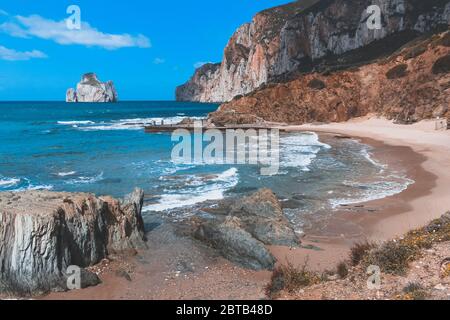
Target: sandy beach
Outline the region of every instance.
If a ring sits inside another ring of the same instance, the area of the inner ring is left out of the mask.
[[[373,157],[379,161],[392,167],[399,166],[407,170],[408,177],[416,182],[406,190],[394,196],[344,207],[324,221],[312,221],[313,227],[306,231],[303,245],[316,247],[316,250],[298,249],[294,251],[280,247],[273,247],[272,251],[279,261],[289,261],[297,265],[302,265],[307,261],[310,268],[321,271],[333,267],[348,256],[348,251],[354,242],[367,240],[381,242],[401,236],[409,231],[422,226],[437,218],[450,209],[450,200],[448,193],[450,182],[450,131],[435,131],[435,121],[425,121],[409,126],[397,125],[383,118],[368,116],[343,123],[321,124],[311,124],[286,128],[288,132],[311,131],[323,135],[339,135],[358,139],[374,147]]]
[[[370,228],[370,237],[374,239],[383,240],[399,236],[414,228],[422,226],[431,220],[437,218],[450,209],[450,198],[448,194],[450,183],[450,131],[435,131],[435,121],[424,121],[410,126],[396,125],[387,120],[373,117],[366,117],[343,123],[330,124],[317,126],[313,125],[306,125],[291,129],[294,130],[311,130],[317,132],[330,132],[362,138],[367,142],[374,139],[376,150],[374,156],[381,160],[385,159],[390,166],[400,165],[406,167],[411,177],[416,182],[408,190],[390,199],[375,201],[375,205],[381,205],[384,201],[399,200],[408,206],[399,212],[396,210],[389,215],[376,218],[381,221],[372,221]],[[405,148],[409,148],[419,156],[405,157],[404,150],[398,155],[388,153],[395,153],[395,149],[380,149],[380,143],[390,146]],[[419,162],[421,166],[417,166],[415,162]]]

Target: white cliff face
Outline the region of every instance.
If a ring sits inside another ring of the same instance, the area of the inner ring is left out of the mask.
[[[197,77],[198,70],[192,79],[177,89],[177,100],[208,102],[227,102],[239,95],[245,95],[270,81],[299,70],[306,65],[328,56],[338,55],[362,48],[376,41],[402,32],[411,34],[427,32],[441,25],[449,24],[450,18],[450,0],[446,3],[440,0],[323,0],[310,0],[297,2],[261,12],[255,16],[251,23],[245,24],[237,30],[230,40],[225,50],[222,63],[215,65],[214,69]],[[382,30],[368,30],[367,21],[370,15],[367,11],[368,6],[378,4],[382,13]]]
[[[80,83],[77,84],[76,90],[72,89],[72,88],[67,91],[66,96],[66,102],[78,102],[82,103],[89,102],[105,103],[110,102],[118,102],[118,95],[115,89],[114,85],[112,81],[104,82],[99,81],[97,77],[94,73],[88,73],[83,76]]]
[[[91,194],[73,193],[56,193],[44,191],[32,191],[15,194],[11,193],[0,193],[0,293],[8,292],[12,293],[21,292],[34,293],[47,292],[53,289],[63,289],[68,266],[75,265],[84,268],[96,264],[112,253],[145,248],[144,225],[141,214],[144,195],[142,190],[137,189],[122,201],[108,197],[98,198]]]

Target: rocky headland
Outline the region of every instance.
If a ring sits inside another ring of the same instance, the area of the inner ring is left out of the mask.
[[[141,215],[144,195],[142,190],[137,189],[123,200],[119,200],[109,197],[96,197],[92,194],[74,193],[61,193],[44,191],[10,192],[0,193],[0,263],[1,267],[0,280],[0,293],[22,295],[46,293],[53,290],[66,290],[67,272],[69,266],[76,266],[84,269],[93,266],[111,254],[122,253],[129,254],[146,247],[143,221]],[[96,275],[83,269],[81,287],[98,284],[99,280]]]
[[[323,70],[306,74],[284,82],[269,84],[247,95],[236,98],[220,107],[218,111],[210,115],[210,120],[219,125],[226,123],[236,123],[243,120],[252,123],[254,119],[262,119],[266,121],[293,124],[301,124],[313,122],[341,122],[370,114],[377,114],[400,123],[410,123],[438,117],[450,117],[450,110],[448,106],[450,102],[450,32],[444,32],[415,39],[387,57],[382,57],[370,63],[361,65],[356,64],[351,68],[334,71],[327,70],[331,65],[322,65]]]
[[[450,18],[450,2],[443,0],[381,0],[374,3],[370,0],[359,1],[353,0],[309,0],[295,2],[263,11],[257,14],[251,22],[240,27],[230,39],[224,51],[223,59],[220,64],[209,64],[198,69],[192,79],[177,89],[176,96],[179,101],[227,102],[238,96],[248,94],[269,83],[278,82],[282,79],[301,73],[313,71],[325,60],[332,59],[341,68],[349,65],[348,59],[338,59],[341,55],[352,52],[356,53],[351,57],[351,63],[365,62],[373,58],[393,51],[420,35],[448,26]],[[382,29],[370,30],[367,21],[371,14],[366,8],[374,4],[380,7],[382,15]]]
[[[118,95],[113,82],[112,81],[102,82],[98,79],[95,73],[87,73],[82,76],[81,81],[77,85],[75,90],[72,88],[68,89],[66,95],[66,102],[75,103],[109,103],[118,101]]]

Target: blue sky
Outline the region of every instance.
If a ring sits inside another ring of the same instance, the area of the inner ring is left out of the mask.
[[[125,1],[93,0],[0,0],[0,100],[64,100],[66,88],[75,86],[84,72],[95,72],[102,81],[111,80],[115,82],[121,100],[173,100],[175,87],[189,79],[194,71],[194,65],[203,62],[219,62],[222,58],[223,50],[229,38],[240,25],[250,20],[255,13],[266,8],[289,2],[285,0],[221,0],[211,1],[201,0],[183,1],[179,0],[165,1],[131,0]],[[70,5],[78,5],[81,10],[81,31],[69,31],[64,21],[70,15],[65,12]]]

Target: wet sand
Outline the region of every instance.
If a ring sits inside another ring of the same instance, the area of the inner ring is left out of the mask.
[[[425,122],[412,126],[397,126],[386,120],[373,118],[364,118],[341,124],[294,126],[287,128],[292,131],[313,131],[322,135],[337,134],[358,138],[374,147],[373,156],[376,160],[394,168],[399,167],[406,169],[409,178],[416,182],[407,189],[398,195],[378,200],[343,207],[327,218],[321,217],[311,221],[311,227],[306,229],[302,247],[296,249],[284,247],[270,247],[271,251],[282,264],[287,260],[299,266],[307,263],[310,268],[316,270],[332,269],[348,256],[348,252],[353,243],[367,239],[379,242],[403,235],[410,230],[427,224],[430,220],[437,218],[450,209],[450,131],[433,131],[434,122]],[[111,269],[100,276],[104,284],[84,290],[48,295],[45,299],[242,299],[264,299],[264,289],[271,276],[271,272],[255,272],[242,269],[219,257],[211,250],[172,230],[170,226],[162,224],[149,231],[149,249],[128,261],[133,265],[130,273],[131,282],[117,275],[117,262],[111,262]]]

